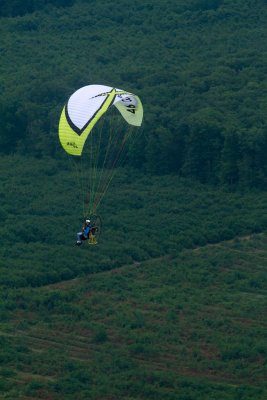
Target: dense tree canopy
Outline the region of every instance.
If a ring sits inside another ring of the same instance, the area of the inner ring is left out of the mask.
[[[18,0],[14,0],[11,2],[7,0],[1,0],[0,5],[0,16],[5,17],[9,17],[22,16],[44,8],[45,6],[49,6],[64,7],[73,5],[75,0],[22,0],[24,1]]]
[[[267,146],[266,115],[266,42],[267,4],[264,0],[187,0],[149,1],[137,0],[133,3],[120,0],[113,2],[109,0],[73,1],[49,0],[21,1],[14,2],[2,1],[0,5],[1,23],[1,58],[0,99],[1,123],[0,148],[3,153],[18,152],[41,156],[54,155],[58,150],[57,127],[60,110],[70,94],[80,86],[93,83],[100,83],[122,87],[139,95],[144,102],[145,112],[144,134],[128,161],[133,165],[158,173],[174,173],[195,178],[203,182],[248,186],[266,187],[267,160],[265,155]]]

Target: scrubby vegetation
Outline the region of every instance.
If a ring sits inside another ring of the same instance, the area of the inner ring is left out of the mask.
[[[170,258],[160,258],[89,276],[39,288],[2,289],[1,315],[3,315],[1,327],[1,392],[6,394],[1,398],[42,399],[118,399],[205,399],[209,398],[226,399],[265,400],[267,392],[266,381],[266,351],[264,314],[266,307],[266,235],[256,235],[251,238],[184,251],[178,256]]]
[[[61,162],[5,156],[1,160],[1,247],[0,251],[1,319],[1,398],[10,399],[101,399],[169,399],[205,399],[212,397],[235,400],[241,393],[244,400],[265,398],[266,349],[264,316],[266,285],[266,237],[260,233],[266,229],[266,193],[232,193],[172,176],[148,176],[129,170],[119,170],[111,189],[102,206],[103,230],[99,245],[75,247],[75,226],[79,230],[80,204],[73,186],[72,171]]]

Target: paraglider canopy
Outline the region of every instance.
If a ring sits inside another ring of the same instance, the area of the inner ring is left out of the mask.
[[[66,152],[71,155],[81,156],[86,139],[97,122],[113,104],[116,107],[128,124],[138,126],[142,125],[143,113],[143,109],[142,104],[138,96],[120,89],[102,85],[89,85],[81,88],[71,95],[62,112],[59,124],[59,136],[61,144]]]
[[[124,90],[104,85],[88,85],[77,90],[69,98],[62,111],[59,123],[59,136],[60,142],[65,151],[69,155],[77,174],[77,180],[79,184],[83,201],[83,216],[96,215],[96,210],[102,199],[115,173],[115,168],[119,167],[119,162],[123,162],[123,158],[127,153],[130,143],[132,146],[137,135],[134,131],[141,131],[133,127],[140,127],[143,119],[143,108],[140,98],[134,94]]]

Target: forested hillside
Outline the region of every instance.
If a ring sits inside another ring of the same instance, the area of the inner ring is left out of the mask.
[[[267,396],[266,363],[267,169],[267,126],[266,117],[267,95],[267,0],[73,0],[0,0],[0,331],[0,400],[265,400]],[[61,111],[69,96],[80,87],[91,84],[101,84],[123,89],[141,97],[144,108],[144,121],[122,162],[114,170],[114,177],[98,210],[102,223],[97,245],[76,246],[76,235],[86,214],[81,194],[85,182],[77,176],[78,169],[91,175],[100,176],[88,162],[83,164],[80,157],[68,159],[58,139],[58,124]]]
[[[78,1],[37,1],[32,2],[20,1],[12,2],[2,1],[0,6],[1,22],[1,75],[0,79],[1,143],[1,153],[15,153],[59,157],[56,138],[59,113],[70,94],[81,86],[93,83],[101,83],[124,88],[139,95],[144,103],[145,112],[144,133],[133,151],[134,155],[129,162],[141,169],[155,173],[173,173],[197,179],[204,182],[246,187],[266,188],[266,153],[267,147],[266,124],[266,41],[267,5],[265,0],[166,0],[142,1],[129,2],[104,0]]]

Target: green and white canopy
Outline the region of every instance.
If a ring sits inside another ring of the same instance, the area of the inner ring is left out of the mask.
[[[108,109],[114,105],[128,124],[136,126],[141,126],[143,118],[143,109],[141,101],[138,96],[123,90],[112,87],[101,85],[89,85],[81,88],[72,94],[67,103],[64,107],[60,118],[59,127],[59,137],[61,144],[66,152],[71,155],[81,156],[84,145],[88,136],[99,119],[106,113]]]

